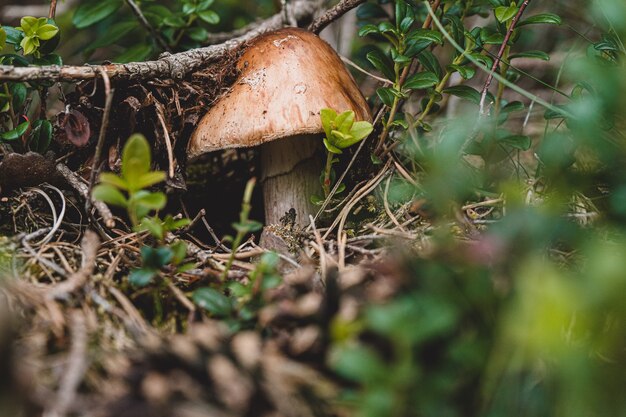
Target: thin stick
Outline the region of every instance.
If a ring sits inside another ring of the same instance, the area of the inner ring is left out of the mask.
[[[390,207],[388,200],[388,195],[392,176],[389,176],[386,182],[385,186],[383,199],[384,205],[385,210],[387,214],[392,221],[401,231],[405,232],[404,228],[402,226],[399,222],[396,217],[391,210]]]
[[[162,109],[157,104],[156,109],[157,109],[156,113],[164,133],[165,140],[168,157],[168,161],[169,167],[168,174],[169,178],[174,178],[174,160],[173,149],[169,133],[162,113]]]
[[[147,20],[138,6],[133,0],[125,0],[128,5],[143,27],[148,30],[152,38],[156,39],[157,43],[167,52],[172,52],[170,47],[165,41],[161,35],[161,34],[157,32]]]
[[[389,80],[375,75],[371,73],[359,66],[355,63],[349,59],[343,56],[340,56],[343,62],[359,71],[360,72],[384,84],[393,84],[393,82]]]
[[[80,269],[76,272],[70,275],[68,279],[54,286],[47,294],[48,299],[62,299],[67,298],[70,294],[83,287],[89,278],[93,273],[96,263],[97,254],[99,247],[99,241],[98,236],[95,232],[88,230],[85,234],[82,241],[81,246],[83,254],[82,263]]]
[[[493,81],[494,75],[501,62],[509,41],[518,22],[531,0],[524,0],[517,13],[513,18],[508,29],[490,72],[481,92],[480,107],[480,113],[481,117],[485,115],[485,103],[489,87]]]
[[[390,159],[376,176],[367,182],[363,188],[356,193],[350,202],[343,208],[341,212],[333,222],[322,238],[327,239],[331,232],[337,225],[339,222],[340,226],[338,236],[342,230],[345,219],[354,205],[363,197],[376,187],[383,178],[390,165]]]
[[[57,0],[51,0],[50,5],[49,13],[48,16],[50,19],[54,19],[55,17],[56,12]]]
[[[327,26],[334,21],[338,19],[346,13],[351,10],[363,3],[367,0],[343,0],[331,9],[330,9],[308,27],[308,30],[314,33],[318,34]]]
[[[97,144],[96,146],[94,158],[88,186],[88,196],[85,205],[85,209],[88,214],[91,212],[92,202],[92,192],[95,182],[97,173],[99,169],[100,162],[106,136],[106,131],[108,126],[111,109],[114,90],[111,89],[110,79],[106,71],[101,70],[105,88],[105,96],[106,96],[103,116]]]
[[[56,166],[57,171],[61,174],[70,186],[82,197],[87,201],[89,198],[89,188],[81,179],[77,174],[72,171],[63,163],[58,163]],[[112,229],[115,225],[115,221],[113,215],[107,205],[103,201],[93,201],[93,205],[103,219],[106,227]]]

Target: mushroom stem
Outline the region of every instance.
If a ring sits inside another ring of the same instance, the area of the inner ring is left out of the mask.
[[[263,189],[266,225],[281,223],[281,219],[293,208],[296,214],[295,225],[302,227],[308,225],[308,216],[313,213],[314,207],[310,201],[311,195],[320,195],[321,191],[319,177],[323,167],[322,161],[323,159],[320,135],[301,135],[273,141],[262,145],[261,154],[261,177]]]

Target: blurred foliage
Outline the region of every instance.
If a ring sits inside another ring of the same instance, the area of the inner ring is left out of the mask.
[[[399,176],[393,193],[400,204],[417,197],[428,201],[437,225],[424,255],[407,263],[404,295],[391,302],[372,306],[354,323],[336,323],[338,330],[330,366],[356,386],[344,394],[344,401],[362,416],[609,416],[626,416],[623,388],[626,384],[626,258],[625,211],[626,203],[626,149],[624,123],[626,4],[620,0],[591,1],[577,16],[588,27],[579,32],[558,13],[565,10],[557,3],[531,5],[514,31],[497,72],[502,76],[486,99],[488,113],[479,115],[482,82],[471,84],[481,65],[490,68],[520,3],[501,1],[445,1],[432,28],[420,28],[429,13],[423,2],[397,0],[394,8],[387,1],[369,2],[359,8],[360,34],[370,39],[364,49],[373,69],[391,81],[392,86],[378,89],[378,98],[387,108],[385,127],[398,148],[397,156],[419,181],[416,188]],[[451,216],[466,204],[500,197],[505,207],[484,216],[489,226],[474,226],[473,240],[459,239],[459,230],[448,226]],[[556,52],[566,57],[545,82],[515,67],[516,58],[548,60]],[[540,24],[557,24],[567,41],[540,52],[525,49]],[[544,106],[527,88],[536,83],[553,92]],[[452,118],[443,113],[453,95],[466,101]],[[415,59],[420,63],[418,71],[403,83],[400,74]],[[404,99],[414,104],[405,114],[399,110]],[[541,133],[532,137],[524,133],[531,124]],[[510,92],[513,86],[523,87],[522,95]],[[451,49],[449,39],[453,39],[462,49]],[[488,20],[471,19],[476,14]]]

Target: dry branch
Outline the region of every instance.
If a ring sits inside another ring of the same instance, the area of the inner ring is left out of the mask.
[[[71,66],[58,66],[26,67],[0,66],[0,81],[34,81],[38,80],[59,81],[72,81],[92,79],[96,78],[101,72],[105,72],[111,79],[147,79],[160,78],[181,79],[187,74],[221,57],[239,47],[246,42],[263,33],[281,28],[284,23],[282,13],[278,13],[250,31],[236,38],[231,39],[221,44],[191,50],[175,54],[163,53],[159,59],[151,61],[122,64]],[[294,17],[299,21],[311,19],[321,6],[323,0],[295,0],[291,7]]]
[[[351,10],[365,2],[367,0],[343,0],[335,6],[330,9],[308,27],[308,30],[314,33],[318,34],[327,26],[334,21],[338,19],[346,13]]]
[[[83,287],[93,273],[96,264],[98,251],[100,242],[96,233],[88,230],[83,237],[81,246],[83,253],[82,265],[79,270],[71,275],[67,280],[55,285],[47,294],[48,299],[63,299],[68,297],[68,295]]]

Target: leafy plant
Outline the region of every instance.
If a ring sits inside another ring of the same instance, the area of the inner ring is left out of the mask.
[[[40,50],[49,46],[42,43],[44,41],[49,41],[56,37],[59,32],[59,30],[52,19],[48,19],[44,17],[38,18],[28,16],[22,18],[18,30],[23,32],[23,36],[20,42],[20,46],[23,50],[25,55],[33,54],[40,55]],[[58,38],[54,39],[58,42]]]
[[[48,149],[52,139],[53,132],[51,123],[45,119],[45,114],[39,114],[40,110],[36,109],[35,116],[31,119],[28,115],[33,112],[31,105],[33,95],[38,94],[40,98],[45,97],[44,91],[51,84],[44,82],[5,82],[0,84],[0,141],[11,145],[15,151],[32,151],[43,153]],[[7,46],[12,47],[13,51],[8,53],[0,54],[0,65],[12,65],[20,67],[34,65],[62,64],[61,58],[53,52],[58,45],[60,40],[59,29],[53,19],[24,16],[20,22],[20,26],[14,27],[4,26],[0,27],[0,52]]]
[[[343,150],[363,140],[372,132],[373,128],[372,124],[366,121],[355,121],[355,115],[354,111],[346,111],[340,114],[332,109],[325,108],[321,110],[320,114],[325,136],[323,140],[325,146],[328,152],[326,165],[323,173],[322,182],[325,197],[328,197],[334,176],[334,171],[331,166],[339,160],[334,156],[340,154]]]
[[[265,305],[264,294],[269,290],[278,286],[283,281],[277,270],[279,259],[277,254],[271,252],[262,255],[255,268],[245,281],[225,281],[214,287],[203,287],[194,291],[192,298],[195,303],[216,318],[225,320],[234,331],[243,328],[248,328],[254,325],[259,310]]]
[[[164,268],[169,267],[169,272],[173,273],[182,272],[191,266],[183,263],[187,253],[187,245],[179,239],[168,244],[167,238],[169,233],[189,224],[189,219],[174,219],[170,214],[163,219],[157,216],[147,217],[150,213],[163,209],[167,201],[165,194],[159,191],[149,191],[148,188],[165,180],[165,173],[151,170],[151,152],[147,140],[141,134],[134,134],[127,140],[122,153],[121,175],[110,173],[101,173],[100,178],[100,184],[93,188],[93,198],[104,202],[108,204],[126,209],[133,228],[137,232],[148,231],[152,237],[156,239],[158,245],[154,247],[145,245],[141,250],[142,267],[132,271],[129,277],[131,284],[141,287],[151,284]]]
[[[130,17],[130,8],[124,7],[125,2],[121,0],[105,1],[86,1],[81,3],[73,15],[72,22],[78,29],[85,29],[98,25],[107,27],[106,34],[97,38],[94,43],[87,48],[86,52],[89,53],[97,49],[124,41],[126,51],[117,57],[114,61],[125,62],[142,60],[167,50],[178,50],[198,47],[207,40],[209,32],[208,28],[221,22],[219,16],[215,11],[211,10],[214,0],[175,0],[172,5],[165,6],[154,0],[149,0],[135,3],[144,19],[138,18],[136,10]],[[139,35],[129,37],[130,32]],[[133,39],[129,44],[128,39]]]
[[[281,279],[277,271],[279,256],[271,252],[263,254],[254,270],[249,275],[245,281],[228,281],[228,274],[235,259],[237,251],[245,236],[261,229],[263,224],[249,219],[252,195],[256,181],[253,177],[246,185],[242,202],[239,222],[232,225],[237,233],[234,238],[227,236],[226,240],[232,240],[232,248],[230,256],[222,273],[221,280],[215,287],[202,287],[193,292],[192,298],[196,304],[207,311],[214,317],[224,319],[235,329],[248,326],[256,318],[256,314],[263,304],[263,295],[265,291],[280,285]]]

